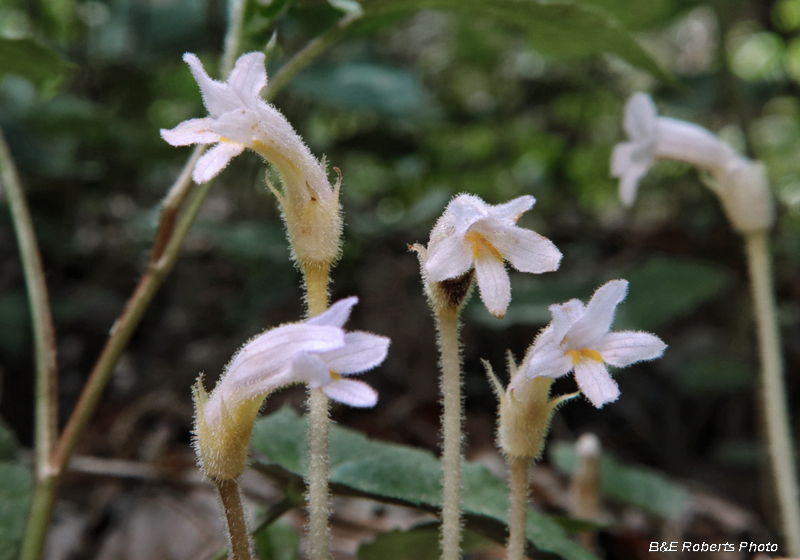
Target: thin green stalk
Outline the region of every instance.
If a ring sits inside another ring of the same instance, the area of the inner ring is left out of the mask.
[[[441,389],[443,405],[442,429],[443,433],[443,472],[442,483],[443,493],[441,537],[442,560],[458,560],[460,556],[461,526],[461,509],[460,505],[461,481],[463,405],[461,393],[460,348],[458,336],[459,325],[457,311],[437,312],[436,320],[441,356]]]
[[[780,336],[776,317],[770,254],[766,231],[745,234],[746,250],[757,326],[762,378],[762,395],[768,444],[784,536],[787,542],[788,556],[800,558],[800,506],[794,448],[789,420],[787,397],[782,366]]]
[[[507,547],[507,560],[524,560],[525,556],[527,512],[527,504],[529,492],[528,474],[531,457],[507,457],[510,474],[510,504],[509,535]]]
[[[44,480],[50,471],[50,460],[57,434],[57,386],[58,382],[57,349],[54,326],[51,313],[46,282],[39,249],[32,220],[18,173],[4,137],[0,129],[0,178],[5,189],[21,259],[28,296],[34,337],[36,380],[35,399],[35,469],[37,482]]]
[[[229,24],[224,41],[223,54],[221,64],[221,76],[225,79],[233,68],[236,60],[238,58],[241,41],[241,37],[244,20],[244,15],[246,4],[245,0],[229,0],[228,9],[229,7]]]
[[[156,292],[176,263],[182,245],[206,195],[213,183],[209,182],[198,186],[190,198],[185,211],[181,215],[161,256],[155,262],[151,261],[139,284],[112,328],[110,336],[89,378],[78,402],[59,441],[56,453],[56,461],[60,471],[65,469],[79,439],[92,415],[121,354],[128,343]]]
[[[347,32],[351,24],[358,20],[358,15],[347,15],[338,21],[336,25],[330,28],[309,43],[292,57],[276,74],[269,82],[264,97],[268,101],[274,99],[275,95],[299,72]]]

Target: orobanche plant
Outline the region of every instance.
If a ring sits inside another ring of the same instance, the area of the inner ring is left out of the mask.
[[[624,127],[631,140],[617,145],[612,154],[611,174],[620,179],[620,198],[625,206],[633,205],[639,181],[657,160],[676,160],[695,166],[704,174],[704,181],[719,199],[732,228],[744,238],[758,335],[762,385],[761,397],[765,420],[764,425],[784,533],[791,555],[800,556],[800,490],[798,486],[794,444],[792,439],[781,355],[779,329],[776,315],[768,234],[775,221],[774,203],[765,166],[740,155],[709,131],[695,124],[667,117],[659,117],[652,99],[643,92],[630,97],[625,107]]]
[[[361,409],[379,406],[377,390],[355,376],[379,367],[389,357],[389,337],[344,329],[359,298],[353,295],[330,305],[331,272],[342,252],[344,216],[340,201],[344,173],[315,156],[292,125],[268,99],[365,14],[359,2],[329,2],[346,15],[286,62],[268,85],[265,52],[240,54],[246,7],[242,0],[232,0],[220,80],[213,79],[195,54],[183,56],[200,90],[207,115],[161,130],[161,137],[172,146],[196,145],[183,171],[165,197],[147,269],[115,325],[62,435],[58,431],[56,338],[39,251],[17,171],[0,133],[0,170],[12,213],[28,286],[36,351],[36,423],[33,460],[36,483],[22,549],[22,560],[40,560],[59,485],[79,441],[122,353],[157,290],[170,271],[214,178],[247,149],[259,154],[280,177],[274,186],[267,170],[264,182],[278,200],[292,259],[303,276],[305,316],[265,330],[236,349],[213,390],[208,390],[201,374],[194,387],[193,443],[200,469],[216,489],[224,515],[231,559],[254,560],[255,553],[240,488],[258,415],[267,397],[289,385],[304,384],[308,389],[307,440],[293,476],[305,486],[307,547],[310,560],[330,560],[330,400]],[[441,560],[461,559],[464,523],[483,516],[495,523],[494,540],[507,539],[508,560],[523,560],[529,545],[529,469],[544,451],[552,420],[558,408],[582,395],[598,410],[624,397],[610,370],[661,357],[667,346],[658,336],[641,331],[611,331],[616,310],[628,293],[628,281],[617,278],[599,287],[587,303],[577,299],[549,306],[551,320],[534,339],[520,363],[507,351],[508,383],[501,382],[485,360],[488,383],[497,396],[497,444],[508,463],[508,500],[504,482],[480,471],[463,459],[464,427],[461,315],[475,286],[486,309],[497,320],[507,315],[518,273],[557,275],[563,254],[552,241],[517,223],[536,203],[528,194],[493,205],[471,193],[461,193],[448,202],[425,244],[409,245],[418,258],[423,290],[435,319],[439,357],[441,404],[441,460],[410,447],[360,442],[366,450],[381,448],[387,457],[407,456],[425,475],[425,500],[390,496],[386,499],[438,514]],[[626,105],[624,127],[630,138],[616,147],[611,158],[611,174],[619,179],[622,205],[633,205],[639,182],[657,160],[672,159],[695,165],[720,201],[734,231],[744,236],[752,281],[762,365],[767,435],[789,551],[800,556],[800,510],[775,314],[767,236],[775,214],[765,167],[737,153],[710,132],[692,123],[659,116],[650,97],[636,93]],[[591,50],[614,53],[662,78],[668,77],[616,22],[601,10],[577,3],[530,0],[514,18],[517,1],[499,7],[470,3],[469,10],[536,29],[542,24],[558,24],[564,42],[585,37]],[[491,515],[464,497],[465,481],[500,485]],[[577,391],[551,395],[555,380],[573,373]],[[601,444],[597,438],[582,449],[598,464]],[[462,11],[467,4],[444,1],[440,7]],[[586,559],[588,553],[559,533],[559,537]],[[565,26],[565,13],[579,16]]]

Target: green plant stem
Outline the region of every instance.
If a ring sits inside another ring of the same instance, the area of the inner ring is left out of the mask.
[[[244,20],[244,15],[246,4],[245,0],[228,0],[228,10],[229,24],[224,41],[223,55],[221,62],[221,69],[220,73],[224,80],[233,68],[238,57],[241,41],[241,37]]]
[[[57,388],[58,382],[57,349],[55,333],[41,257],[32,220],[18,173],[4,137],[0,130],[0,177],[6,193],[21,259],[31,315],[35,350],[36,387],[35,392],[35,469],[37,482],[46,479],[50,470],[50,460],[57,435]]]
[[[61,437],[56,452],[56,459],[60,470],[64,469],[73,453],[78,441],[94,411],[105,387],[122,352],[128,343],[156,292],[176,263],[182,243],[186,237],[208,191],[213,183],[209,182],[198,186],[191,197],[159,259],[151,262],[133,294],[111,330],[110,336],[95,366]]]
[[[770,253],[766,231],[745,234],[745,243],[757,326],[762,378],[762,396],[767,438],[784,536],[787,542],[788,556],[800,558],[800,508],[795,455],[789,420],[787,397],[782,367],[780,338],[775,307]]]
[[[276,74],[269,82],[264,97],[268,101],[274,99],[275,95],[298,73],[303,69],[313,60],[345,34],[353,23],[358,20],[358,16],[348,15],[339,20],[336,25],[330,28],[309,43],[292,57]]]
[[[248,531],[238,483],[235,478],[226,480],[214,481],[223,507],[229,539],[232,560],[253,560],[251,540]]]
[[[460,505],[461,483],[463,406],[461,388],[460,353],[458,315],[456,311],[437,312],[436,320],[441,358],[441,389],[443,405],[442,429],[443,433],[442,521],[440,538],[442,554],[442,560],[458,560],[460,556],[461,526],[461,510]]]
[[[329,476],[328,445],[329,423],[329,400],[321,390],[310,388],[307,403],[309,414],[309,468],[307,484],[308,531],[311,549],[310,560],[329,560]],[[325,311],[328,306],[329,267],[304,266],[303,270],[306,295],[307,312],[309,317],[313,317]]]
[[[196,162],[205,150],[205,146],[197,146],[165,200],[148,267],[120,316],[115,322],[109,337],[62,435],[58,438],[51,462],[52,471],[40,480],[35,489],[22,548],[21,560],[39,560],[57,491],[64,471],[109,379],[118,360],[158,288],[174,266],[185,238],[212,184],[208,182],[196,188],[178,220],[178,211],[192,187],[191,174]],[[349,23],[345,17],[335,29],[345,27],[339,32],[327,32],[314,42],[316,46],[313,50],[304,49],[285,66],[279,83],[272,82],[265,97],[270,100],[292,77],[341,36]],[[3,181],[7,182],[4,164],[4,170]]]
[[[109,338],[59,439],[51,460],[52,471],[36,486],[22,549],[21,560],[36,560],[40,558],[45,536],[57,490],[64,472],[83,432],[94,411],[119,357],[129,341],[157,290],[176,262],[183,242],[211,184],[207,183],[197,188],[176,225],[173,211],[162,213],[162,220],[156,239],[148,268],[112,329]],[[196,150],[188,165],[189,172],[181,175],[190,177],[192,164],[203,150]],[[176,199],[183,198],[174,193],[180,192],[180,177],[170,193]],[[166,236],[169,240],[163,241],[161,236]]]
[[[507,560],[524,560],[525,556],[527,512],[527,504],[529,492],[528,474],[531,458],[527,457],[507,457],[510,474],[510,492],[509,496],[510,504],[509,527],[509,535],[507,547]]]

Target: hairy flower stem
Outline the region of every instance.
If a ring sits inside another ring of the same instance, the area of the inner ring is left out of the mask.
[[[463,410],[461,392],[460,349],[458,334],[459,327],[457,311],[444,310],[437,313],[436,321],[441,357],[441,389],[443,404],[442,430],[443,434],[443,472],[442,483],[443,493],[441,533],[440,538],[442,554],[442,560],[456,560],[460,559],[461,519],[460,499],[461,487],[462,438]]]
[[[510,492],[509,496],[510,502],[509,535],[507,547],[507,560],[523,560],[525,556],[527,512],[527,504],[529,492],[528,475],[531,457],[512,457],[508,456],[507,461],[510,473]]]
[[[800,508],[794,449],[791,434],[785,385],[783,375],[779,333],[775,308],[770,254],[766,231],[758,231],[745,234],[746,250],[757,326],[762,378],[762,404],[767,434],[767,438],[784,536],[787,542],[787,556],[800,557]]]
[[[329,514],[328,453],[329,401],[326,395],[319,389],[309,389],[308,403],[309,417],[309,444],[310,454],[307,497],[308,519],[308,531],[311,549],[310,560],[329,560]]]
[[[329,560],[329,499],[328,466],[329,399],[320,389],[309,389],[307,404],[309,412],[309,444],[310,458],[307,485],[308,531],[311,549],[310,560]],[[303,269],[306,294],[307,313],[309,317],[313,317],[325,311],[328,305],[329,266],[305,265]]]
[[[227,479],[214,481],[224,510],[232,560],[252,560],[253,556],[251,543],[247,527],[238,483],[236,479]]]

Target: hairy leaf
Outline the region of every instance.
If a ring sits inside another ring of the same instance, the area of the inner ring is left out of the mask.
[[[382,502],[413,507],[436,514],[441,506],[441,462],[428,452],[410,447],[370,440],[359,433],[333,425],[330,434],[330,481],[332,491],[340,495],[368,498]],[[285,484],[297,484],[308,468],[307,421],[286,406],[279,411],[258,421],[254,429],[252,444],[256,451],[264,455],[252,464],[258,470]],[[509,502],[507,485],[481,464],[465,462],[462,473],[462,502],[466,528],[502,544],[506,539]],[[537,558],[559,556],[568,560],[593,559],[593,555],[571,541],[559,525],[536,510],[529,509],[527,529],[529,554]]]

